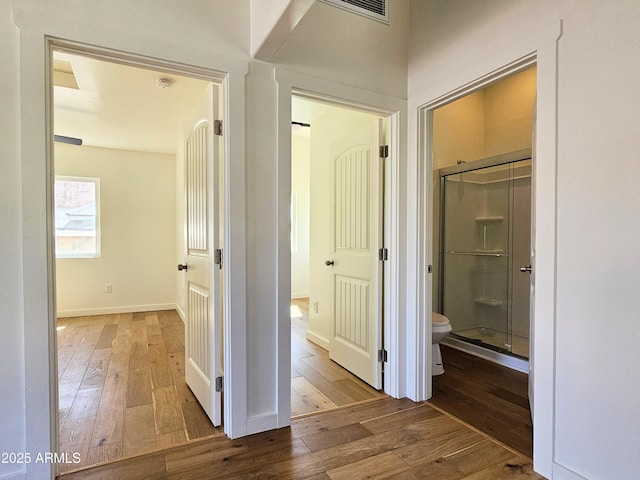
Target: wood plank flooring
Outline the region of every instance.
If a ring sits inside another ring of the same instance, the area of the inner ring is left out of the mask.
[[[309,328],[308,312],[310,302],[306,299],[292,299],[292,308],[298,307],[299,316],[292,316],[292,338],[291,353],[292,357],[291,386],[291,413],[293,417],[372,400],[384,397],[384,393],[376,390],[331,360],[327,351],[306,339],[306,333]]]
[[[211,425],[184,381],[184,326],[175,311],[68,318],[58,320],[60,419],[60,452],[81,454],[81,463],[61,465],[61,473],[114,461],[113,465],[64,475],[68,479],[83,478],[264,478],[360,478],[512,478],[517,471],[521,478],[537,478],[524,458],[532,455],[532,429],[527,400],[527,376],[442,345],[446,373],[434,378],[434,395],[429,403],[457,417],[509,446],[504,448],[426,404],[387,398],[330,360],[327,351],[305,339],[308,326],[308,300],[294,301],[301,314],[292,319],[292,414],[294,418],[291,428],[231,441]],[[438,432],[441,424],[454,429]],[[387,445],[385,433],[395,440]],[[525,455],[519,458],[508,447]],[[476,457],[493,461],[490,466]],[[328,412],[307,417],[312,412]],[[184,443],[196,439],[189,447]]]
[[[143,313],[62,318],[58,320],[58,349],[60,452],[69,454],[80,453],[81,463],[60,465],[61,472],[154,451],[212,435],[223,435],[220,429],[214,428],[184,381],[184,325],[175,310]]]
[[[471,480],[543,479],[533,472],[530,460],[428,404],[385,398],[367,403],[293,420],[291,427],[232,440],[221,436],[75,473],[64,475],[63,480],[119,480],[168,479],[172,480],[227,479],[329,479],[336,480],[428,478],[442,480]]]
[[[430,402],[527,456],[532,458],[532,425],[528,401],[528,376],[524,374],[446,346],[441,345],[445,371],[443,375],[433,377],[433,395]]]

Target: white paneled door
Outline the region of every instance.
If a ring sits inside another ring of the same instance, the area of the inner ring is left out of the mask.
[[[382,343],[382,263],[379,258],[379,250],[382,246],[383,161],[380,157],[381,120],[373,119],[364,126],[333,144],[331,148],[333,191],[333,211],[332,232],[333,254],[325,263],[332,270],[333,288],[333,329],[329,344],[329,357],[377,389],[382,388],[382,365],[378,358],[378,352]]]
[[[219,137],[214,134],[214,120],[218,112],[218,87],[210,85],[193,116],[185,127],[185,164],[186,246],[185,297],[186,307],[185,338],[185,372],[186,382],[215,426],[221,425],[221,392],[216,387],[216,378],[222,377],[221,344],[221,265],[216,264],[216,250],[220,249],[219,214]],[[179,265],[178,269],[185,269],[185,265]]]
[[[535,414],[534,409],[534,368],[535,346],[535,262],[536,250],[535,239],[536,223],[535,204],[536,206],[535,195],[536,191],[535,184],[535,180],[536,144],[537,130],[536,126],[537,112],[537,103],[534,103],[533,112],[532,146],[531,191],[531,209],[530,213],[531,229],[530,254],[530,295],[529,336],[529,364],[528,387],[528,396],[531,415],[533,420]]]

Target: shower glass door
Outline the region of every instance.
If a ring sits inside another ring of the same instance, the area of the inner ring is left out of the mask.
[[[513,164],[506,164],[442,176],[442,218],[441,303],[442,313],[450,319],[453,335],[463,340],[505,352],[510,354],[512,343],[510,317],[511,302],[510,245],[512,240],[510,224],[513,195],[511,186],[513,177]]]
[[[510,334],[511,332],[510,349],[511,353],[529,359],[530,307],[531,292],[530,287],[530,275],[520,271],[520,266],[530,266],[531,244],[531,189],[532,167],[531,159],[512,163],[511,212],[510,272],[511,284]]]

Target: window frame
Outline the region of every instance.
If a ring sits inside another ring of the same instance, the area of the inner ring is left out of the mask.
[[[101,258],[101,213],[100,190],[100,177],[73,176],[56,174],[54,180],[54,222],[55,220],[55,186],[58,181],[66,181],[90,183],[94,183],[95,207],[95,252],[60,252],[58,249],[58,237],[57,230],[54,225],[54,231],[55,259],[80,259]]]

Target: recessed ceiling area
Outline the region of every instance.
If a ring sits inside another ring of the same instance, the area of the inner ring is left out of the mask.
[[[199,79],[104,61],[77,54],[59,51],[53,51],[54,108],[54,133],[58,135],[81,138],[83,145],[137,151],[175,154],[178,147],[178,136],[185,120],[202,96],[209,82]],[[168,89],[158,84],[158,78],[170,79],[173,83]]]

